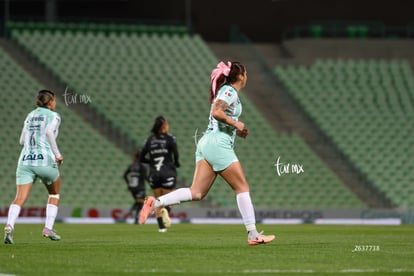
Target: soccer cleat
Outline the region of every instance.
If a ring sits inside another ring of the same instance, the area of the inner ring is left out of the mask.
[[[167,231],[167,229],[165,228],[161,228],[163,229],[159,229],[158,232],[162,233],[166,233]]]
[[[7,244],[12,244],[14,243],[13,238],[13,231],[14,231],[12,227],[8,224],[9,225],[5,226],[4,231],[4,243]]]
[[[45,227],[42,232],[43,236],[43,237],[51,239],[53,241],[58,241],[62,238],[56,233],[56,231],[52,229],[49,229]]]
[[[263,235],[263,232],[261,232],[260,231],[259,236],[255,237],[257,238],[251,238],[253,239],[248,238],[248,245],[252,246],[261,244],[265,244],[269,243],[275,239],[275,236],[273,235]]]
[[[162,220],[165,227],[169,228],[171,226],[171,222],[168,211],[166,208],[162,208],[161,210]]]
[[[140,223],[141,224],[145,224],[146,221],[149,215],[150,215],[154,212],[155,204],[155,198],[151,196],[149,196],[145,199],[143,207],[141,210],[139,219]]]

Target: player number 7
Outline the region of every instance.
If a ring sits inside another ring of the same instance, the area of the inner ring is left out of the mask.
[[[154,158],[154,159],[157,163],[155,165],[156,170],[159,171],[160,171],[160,170],[163,165],[164,157],[162,156],[160,157]]]

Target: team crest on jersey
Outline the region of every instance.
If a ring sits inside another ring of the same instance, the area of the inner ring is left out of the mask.
[[[232,95],[233,94],[229,91],[225,92],[225,94],[227,97],[231,97]]]

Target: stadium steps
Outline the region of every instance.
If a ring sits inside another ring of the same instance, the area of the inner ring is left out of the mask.
[[[263,56],[250,46],[243,44],[232,45],[217,43],[209,43],[210,47],[221,60],[243,60],[248,69],[249,75],[249,81],[247,89],[252,92],[245,94],[257,107],[268,121],[275,129],[284,131],[297,133],[308,144],[324,163],[328,167],[332,170],[353,193],[370,207],[392,207],[393,205],[386,197],[384,193],[380,191],[350,162],[347,159],[330,138],[326,136],[317,123],[304,111],[300,105],[290,94],[287,89],[283,84],[273,73],[273,69],[266,63]]]

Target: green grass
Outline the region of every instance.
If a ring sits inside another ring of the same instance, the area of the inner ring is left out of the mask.
[[[160,275],[179,274],[184,275],[223,274],[256,274],[260,275],[304,273],[329,275],[347,274],[353,271],[358,274],[369,274],[374,275],[395,273],[400,275],[414,273],[414,226],[409,225],[395,226],[344,226],[312,225],[259,225],[258,228],[269,234],[277,234],[277,241],[270,244],[252,247],[247,246],[245,231],[243,225],[199,225],[183,224],[175,225],[166,233],[158,233],[156,225],[132,225],[126,224],[104,225],[85,225],[57,224],[56,227],[62,237],[62,241],[54,242],[41,237],[42,225],[33,225],[17,224],[15,230],[15,244],[11,245],[0,244],[0,274],[33,275],[107,275],[143,274]],[[373,250],[368,248],[364,251],[353,252],[356,246],[379,246],[379,250]]]

